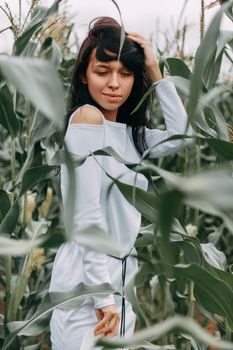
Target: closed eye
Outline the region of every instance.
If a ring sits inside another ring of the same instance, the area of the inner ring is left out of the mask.
[[[96,71],[95,73],[99,75],[104,75],[108,73],[107,71]]]
[[[132,72],[128,71],[124,71],[120,73],[124,76],[131,76],[134,74]]]

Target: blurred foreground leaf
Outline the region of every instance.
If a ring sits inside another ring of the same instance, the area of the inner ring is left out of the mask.
[[[40,110],[57,128],[62,129],[63,127],[63,120],[65,105],[65,98],[63,88],[56,71],[54,67],[46,61],[37,59],[24,58],[18,57],[10,57],[2,55],[0,58],[0,72],[7,82],[15,86],[18,91],[31,101],[35,108]]]

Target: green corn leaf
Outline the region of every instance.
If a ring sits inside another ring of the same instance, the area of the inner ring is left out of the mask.
[[[13,55],[17,56],[21,54],[26,47],[34,33],[43,25],[48,18],[56,13],[58,9],[60,1],[62,0],[56,0],[51,6],[50,8],[44,8],[40,7],[37,12],[28,26],[24,31],[16,40],[13,47]]]
[[[152,341],[153,340],[160,339],[164,335],[176,331],[178,329],[185,333],[189,334],[202,343],[224,350],[232,350],[232,343],[219,340],[212,336],[201,328],[195,321],[191,319],[186,317],[174,316],[173,318],[169,318],[163,321],[156,325],[148,327],[135,333],[130,339],[121,340],[117,341],[111,340],[98,340],[97,345],[101,345],[111,349],[125,347],[132,349],[136,346],[139,347],[144,345],[146,340]]]
[[[107,295],[113,293],[120,294],[115,292],[115,291],[108,283],[104,283],[97,286],[90,286],[80,283],[75,287],[71,290],[66,292],[56,292],[48,293],[43,299],[41,304],[38,309],[30,319],[25,321],[18,321],[12,322],[7,324],[10,334],[6,338],[3,345],[2,350],[10,349],[11,345],[14,341],[17,336],[34,336],[42,333],[47,327],[52,312],[55,307],[66,309],[71,309],[73,308],[78,309],[84,301],[87,296],[94,296],[99,298],[103,298]]]
[[[0,89],[0,122],[3,127],[8,131],[12,138],[16,137],[19,131],[19,127],[20,127],[16,114],[14,110],[13,101],[10,91],[6,84]]]
[[[202,81],[205,70],[210,63],[211,57],[216,54],[216,45],[219,34],[219,29],[222,17],[225,11],[227,11],[232,5],[233,1],[231,0],[225,4],[221,6],[221,7],[211,22],[205,34],[201,44],[199,48],[195,57],[195,64],[193,74],[191,79],[190,94],[189,102],[187,111],[191,122],[194,117],[194,114],[202,86]]]

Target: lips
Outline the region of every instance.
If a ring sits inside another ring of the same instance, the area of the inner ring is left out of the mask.
[[[116,98],[120,98],[121,96],[122,95],[112,94],[103,93],[104,96]]]

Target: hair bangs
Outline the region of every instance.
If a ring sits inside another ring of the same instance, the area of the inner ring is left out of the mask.
[[[95,37],[96,41],[96,56],[97,60],[105,62],[113,61],[118,59],[118,55],[120,50],[121,36],[121,27],[116,28],[111,26],[105,27],[95,27],[90,31],[90,35]],[[144,53],[142,48],[137,44],[136,44],[125,36],[122,48],[120,54],[120,60],[123,65],[133,72],[137,73],[138,71],[142,69],[144,62]]]

